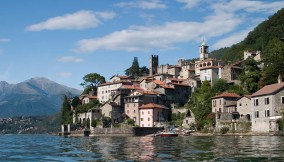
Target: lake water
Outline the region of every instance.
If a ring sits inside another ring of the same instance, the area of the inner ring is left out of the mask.
[[[284,137],[280,136],[245,136],[242,138],[235,136],[196,137],[194,136],[168,137],[62,137],[46,135],[0,135],[0,161],[284,161]]]

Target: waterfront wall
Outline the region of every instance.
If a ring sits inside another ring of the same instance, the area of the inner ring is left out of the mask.
[[[245,133],[250,132],[251,128],[251,122],[247,121],[239,121],[237,122],[217,122],[215,127],[215,131],[216,133],[220,133],[222,128],[226,127],[229,128],[229,133]]]
[[[96,135],[124,135],[137,136],[141,136],[146,135],[153,134],[159,131],[164,130],[164,128],[162,127],[130,127],[126,128],[94,128],[91,132],[91,134]]]

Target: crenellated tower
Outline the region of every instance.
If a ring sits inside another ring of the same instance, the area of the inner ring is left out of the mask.
[[[149,73],[149,75],[154,75],[158,73],[158,64],[159,66],[158,61],[158,55],[151,55],[150,58]]]

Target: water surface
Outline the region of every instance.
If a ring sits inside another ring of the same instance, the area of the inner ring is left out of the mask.
[[[62,137],[46,135],[0,135],[0,161],[284,161],[284,137],[280,136],[245,136],[241,138],[237,136],[193,137],[195,136],[177,137]]]

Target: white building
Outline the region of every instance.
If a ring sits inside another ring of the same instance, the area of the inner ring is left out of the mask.
[[[97,97],[100,103],[103,103],[109,100],[110,98],[111,100],[111,95],[115,92],[123,85],[129,85],[133,84],[129,81],[118,81],[116,82],[110,82],[104,83],[98,86],[97,89]]]

